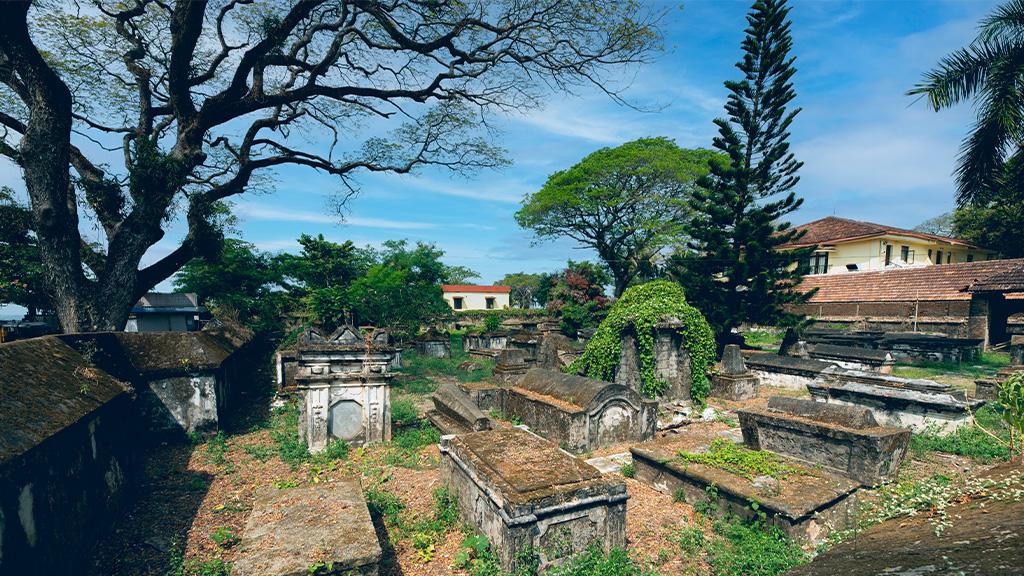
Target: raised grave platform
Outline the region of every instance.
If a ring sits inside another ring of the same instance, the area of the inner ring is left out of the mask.
[[[844,527],[855,509],[858,484],[853,480],[807,466],[794,459],[780,458],[798,471],[778,479],[763,477],[750,478],[699,463],[682,461],[679,452],[695,453],[707,450],[710,444],[705,436],[683,432],[664,436],[631,448],[637,479],[666,494],[675,496],[680,490],[689,504],[705,501],[712,495],[717,498],[715,512],[720,517],[732,514],[753,520],[758,514],[751,508],[751,502],[757,502],[759,512],[765,513],[767,522],[778,527],[789,536],[803,542],[822,543],[831,531]]]
[[[625,547],[626,500],[628,496],[624,482],[601,474],[597,469],[559,449],[557,445],[522,429],[512,428],[441,437],[441,481],[454,497],[463,519],[487,537],[504,570],[513,571],[524,559],[522,553],[532,550],[539,555],[541,569],[558,564],[595,544],[606,550]]]
[[[965,391],[946,384],[940,384],[930,380],[902,378],[870,372],[847,370],[835,367],[824,371],[808,388],[813,398],[820,402],[852,405],[870,408],[878,422],[887,426],[906,427],[916,431],[933,425],[946,433],[971,423],[971,412],[983,405],[984,400],[968,399]]]
[[[826,369],[835,365],[831,362],[767,353],[749,353],[743,356],[747,367],[757,378],[760,385],[802,391],[811,383]]]
[[[766,450],[799,459],[813,466],[822,466],[833,472],[853,479],[865,486],[874,486],[896,475],[907,453],[910,437],[910,429],[885,427],[878,425],[870,409],[782,397],[772,397],[765,408],[745,408],[737,411],[745,444],[753,450]]]
[[[873,371],[887,374],[891,372],[894,361],[892,354],[885,350],[881,350],[834,344],[816,344],[807,348],[808,358],[833,363],[843,368],[868,371]]]
[[[285,489],[262,487],[257,492],[254,507],[247,522],[231,573],[247,576],[304,576],[315,573],[315,566],[331,566],[330,573],[357,576],[377,576],[382,553],[373,524],[358,481],[345,479],[321,484]]]
[[[505,392],[504,413],[508,416],[517,418],[541,436],[558,443],[571,453],[582,453],[621,442],[646,440],[655,436],[658,402],[641,397],[632,387],[539,368],[530,370],[514,385]]]
[[[500,412],[504,412],[505,387],[496,385],[488,382],[459,382],[458,387],[467,394],[481,411],[488,413],[493,410]]]
[[[993,401],[997,399],[999,387],[1013,374],[1017,372],[1024,371],[1024,366],[1020,365],[1010,365],[1001,368],[991,377],[975,380],[976,389],[975,392],[975,398],[980,400]]]
[[[487,430],[492,428],[490,418],[481,411],[470,396],[462,389],[451,383],[443,383],[431,397],[435,408],[426,412],[426,417],[444,434],[459,434],[469,432]]]
[[[738,345],[730,344],[725,347],[721,363],[721,370],[711,375],[710,380],[711,387],[709,396],[732,401],[742,401],[758,397],[759,383],[757,377],[746,367]]]
[[[529,369],[532,363],[533,363],[527,350],[515,348],[511,348],[499,351],[493,372],[493,380],[499,383],[506,384],[512,384],[521,378]]]

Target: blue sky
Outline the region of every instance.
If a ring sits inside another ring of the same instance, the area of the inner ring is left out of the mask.
[[[570,166],[594,150],[646,136],[668,136],[684,147],[708,147],[713,135],[712,119],[721,115],[725,94],[722,81],[734,78],[749,2],[691,1],[668,14],[666,50],[655,63],[635,70],[625,97],[642,108],[661,108],[660,112],[642,112],[616,104],[593,88],[574,95],[551,94],[546,107],[498,119],[498,144],[507,149],[512,165],[499,171],[485,171],[467,179],[434,169],[410,176],[359,175],[360,195],[348,203],[346,222],[340,223],[330,200],[342,188],[336,179],[304,169],[281,169],[275,174],[274,193],[244,196],[235,201],[243,237],[264,250],[294,250],[299,233],[322,234],[331,240],[371,244],[398,238],[433,242],[445,251],[447,263],[467,266],[481,273],[480,283],[493,282],[508,272],[557,270],[568,259],[592,259],[594,255],[563,240],[531,245],[532,235],[516,226],[513,215],[523,195],[538,189],[550,173]],[[936,114],[904,94],[940,57],[972,40],[978,20],[996,4],[988,1],[814,1],[792,2],[797,104],[804,109],[794,123],[792,142],[797,157],[805,163],[797,193],[806,201],[791,220],[797,224],[831,214],[908,227],[953,208],[952,168],[959,143],[972,121],[970,105]],[[172,250],[184,227],[175,223],[165,240],[151,250],[152,259]],[[15,174],[8,165],[2,173]]]

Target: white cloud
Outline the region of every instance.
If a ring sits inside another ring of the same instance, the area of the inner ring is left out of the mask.
[[[347,216],[343,219],[335,214],[327,213],[290,210],[274,206],[256,204],[249,202],[238,202],[235,207],[235,213],[242,218],[253,220],[287,222],[298,222],[324,224],[344,224],[356,227],[405,230],[414,229],[429,229],[438,227],[433,223],[395,220],[369,217]]]

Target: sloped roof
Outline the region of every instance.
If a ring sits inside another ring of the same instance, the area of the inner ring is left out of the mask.
[[[154,309],[168,309],[174,311],[194,311],[198,310],[198,296],[194,293],[168,293],[148,292],[138,301],[134,307],[134,311],[151,311]]]
[[[802,291],[818,288],[810,303],[841,302],[887,302],[970,300],[977,287],[988,286],[992,278],[1019,278],[1015,290],[1024,290],[1024,259],[984,261],[906,268],[889,269],[881,271],[815,275],[806,276],[798,289]],[[1011,286],[1010,282],[1004,282],[1003,286]]]
[[[795,227],[795,230],[807,231],[798,241],[778,246],[782,249],[824,245],[883,236],[888,235],[899,235],[972,248],[978,247],[962,240],[883,225],[833,216],[829,216],[818,220]]]
[[[81,355],[58,338],[52,335],[0,344],[0,446],[0,464],[23,453],[85,417],[119,395],[126,393],[125,387],[110,375],[87,362]]]
[[[456,292],[479,293],[511,293],[511,286],[488,286],[466,285],[450,285],[444,284],[442,287],[443,292]]]
[[[136,370],[143,375],[154,375],[160,373],[176,373],[188,370],[205,370],[218,368],[235,350],[229,343],[214,335],[204,332],[159,332],[137,333],[122,332],[115,334],[125,353]]]

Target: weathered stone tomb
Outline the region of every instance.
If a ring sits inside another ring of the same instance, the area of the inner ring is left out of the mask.
[[[509,417],[516,417],[538,434],[557,443],[570,452],[582,453],[621,442],[644,441],[655,436],[658,402],[641,397],[635,390],[625,386],[546,369],[535,368],[530,370],[515,384],[505,392],[504,413]]]
[[[595,545],[605,550],[625,547],[625,533],[627,490],[622,480],[602,476],[598,470],[561,450],[553,443],[521,429],[512,428],[441,437],[441,480],[454,497],[463,520],[487,537],[504,570],[513,571],[524,559],[521,555],[531,550],[539,556],[541,569],[558,564]]]
[[[431,329],[418,337],[415,341],[415,349],[420,356],[438,358],[451,358],[451,337],[447,334]]]
[[[690,389],[692,382],[691,360],[685,345],[685,337],[679,333],[684,324],[675,318],[656,323],[654,339],[655,378],[668,384],[666,391],[659,398],[663,400],[688,402],[690,398]],[[615,382],[632,388],[638,391],[642,391],[641,363],[637,345],[637,338],[634,330],[626,330],[622,334],[620,363],[615,375]]]
[[[1011,357],[1011,364],[1016,365],[1024,365],[1024,335],[1013,335],[1010,339],[1009,349]]]
[[[865,371],[872,371],[886,374],[891,373],[894,362],[893,355],[889,351],[831,344],[818,344],[807,346],[807,358],[829,362],[844,368]]]
[[[710,396],[733,401],[741,401],[757,397],[759,388],[757,379],[752,372],[747,369],[738,345],[732,344],[725,346],[721,363],[721,370],[710,377],[711,385]]]
[[[444,383],[433,393],[432,398],[434,409],[427,411],[426,416],[443,434],[455,434],[492,429],[491,419],[479,409],[472,397],[459,387],[451,383]]]
[[[357,576],[377,576],[382,551],[365,501],[358,480],[343,479],[331,482],[281,490],[267,485],[257,491],[255,503],[246,525],[231,573],[249,576],[303,576],[316,573],[316,566],[330,567],[327,573]]]
[[[815,381],[807,386],[815,401],[850,405],[870,408],[878,422],[886,426],[909,428],[916,431],[929,427],[937,427],[940,431],[949,432],[971,423],[971,413],[982,405],[985,401],[968,398],[964,390],[929,380],[903,378],[869,372],[848,370],[835,367],[824,370]]]
[[[737,411],[745,444],[753,450],[766,450],[799,459],[813,466],[821,466],[867,486],[874,486],[896,476],[908,450],[910,429],[879,426],[869,409],[843,405],[829,404],[794,398],[772,397],[765,408],[745,408]]]
[[[515,348],[510,348],[499,351],[493,372],[493,381],[507,385],[511,384],[519,380],[530,368],[531,364],[528,351],[523,349]]]
[[[685,501],[692,504],[711,500],[713,512],[720,517],[731,515],[751,519],[764,512],[768,523],[777,526],[790,537],[803,542],[820,543],[833,531],[845,527],[856,504],[857,483],[850,479],[808,466],[795,459],[779,456],[793,471],[780,478],[765,476],[750,477],[700,463],[684,461],[679,456],[679,452],[692,453],[707,451],[711,443],[701,434],[683,432],[669,434],[631,448],[636,479],[665,494],[685,496]],[[758,511],[752,509],[751,502],[758,502]]]
[[[293,349],[282,349],[275,352],[275,378],[278,389],[294,388],[295,384],[294,378],[298,368],[297,351]]]
[[[761,386],[781,388],[792,390],[803,391],[810,384],[826,369],[835,365],[829,362],[768,353],[748,353],[744,358],[746,366],[756,377]]]
[[[327,337],[309,329],[300,336],[298,344],[298,371],[295,378],[300,400],[299,433],[312,452],[323,450],[331,440],[339,439],[357,446],[391,439],[390,385],[394,375],[389,371],[394,350],[387,343],[386,334],[379,332],[367,340],[355,328],[343,326]]]

